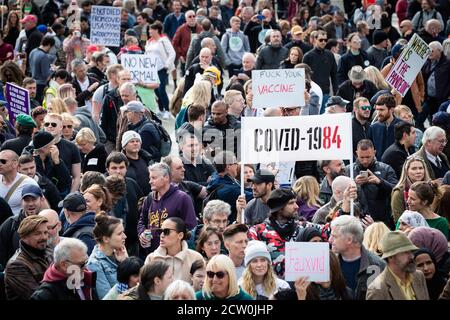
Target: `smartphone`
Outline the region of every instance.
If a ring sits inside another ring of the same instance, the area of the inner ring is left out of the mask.
[[[368,178],[368,171],[364,170],[361,170],[360,173],[361,177],[366,178]]]
[[[260,14],[258,16],[257,14],[257,19],[262,21],[263,20],[265,19],[265,16]]]

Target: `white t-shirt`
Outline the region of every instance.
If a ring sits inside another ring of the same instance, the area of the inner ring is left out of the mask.
[[[274,291],[269,293],[266,293],[262,285],[263,284],[257,284],[256,287],[256,291],[258,295],[264,296],[268,298],[277,291],[281,289],[289,289],[290,287],[290,285],[284,280],[277,278],[276,279],[276,285]],[[242,288],[243,280],[241,277],[238,282],[238,285]]]
[[[288,283],[284,280],[277,278],[276,279],[276,286],[274,291],[269,293],[269,294],[266,293],[262,285],[263,284],[260,284],[256,285],[256,290],[258,295],[260,295],[268,297],[280,289],[289,289],[290,287]]]
[[[38,186],[37,182],[29,177],[26,177],[20,184],[16,189],[9,199],[8,203],[12,210],[14,215],[19,214],[22,207],[21,204],[22,197],[21,196],[23,187],[26,185],[31,184]],[[23,175],[18,172],[15,179],[10,185],[5,185],[3,179],[3,175],[0,175],[0,197],[4,198],[7,194],[10,189]]]

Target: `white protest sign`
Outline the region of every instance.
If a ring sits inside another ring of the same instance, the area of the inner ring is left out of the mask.
[[[241,160],[245,163],[263,163],[297,161],[339,159],[352,159],[352,129],[350,112],[349,113],[334,114],[307,116],[285,117],[241,117]]]
[[[278,107],[305,106],[304,94],[305,86],[305,70],[302,68],[298,69],[282,69],[260,70],[252,70],[252,78],[253,106],[257,108]]]
[[[286,242],[285,247],[285,281],[295,281],[300,277],[309,276],[308,280],[314,282],[326,282],[330,280],[329,244],[322,242]]]
[[[277,182],[282,186],[291,186],[294,178],[295,165],[295,161],[291,161],[289,162],[275,162],[271,163],[263,164],[260,165],[260,169],[267,169],[275,173],[275,177]]]
[[[92,44],[108,46],[113,47],[120,47],[121,16],[121,8],[102,6],[92,6],[91,17],[91,23],[90,27],[91,29],[90,40]]]
[[[414,34],[406,47],[402,52],[400,56],[386,77],[386,81],[403,97],[405,96],[422,67],[425,63],[431,51],[427,43],[420,38],[417,34]]]
[[[121,57],[121,62],[122,66],[130,72],[132,76],[132,83],[142,82],[146,84],[153,83],[158,83],[158,73],[156,61],[157,61],[157,57],[153,55],[141,54],[122,54]]]

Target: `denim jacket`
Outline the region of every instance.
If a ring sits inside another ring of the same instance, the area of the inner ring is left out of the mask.
[[[97,277],[96,280],[96,287],[99,299],[102,299],[117,282],[117,263],[113,261],[108,257],[100,250],[98,245],[96,245],[93,250],[90,256],[87,264],[87,268],[92,272],[96,272]]]

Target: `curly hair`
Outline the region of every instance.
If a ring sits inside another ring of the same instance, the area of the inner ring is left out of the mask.
[[[25,76],[22,71],[16,63],[12,61],[7,61],[3,63],[3,64],[0,68],[0,79],[3,83],[10,82],[11,82],[17,85],[22,86],[22,83],[25,77]]]

